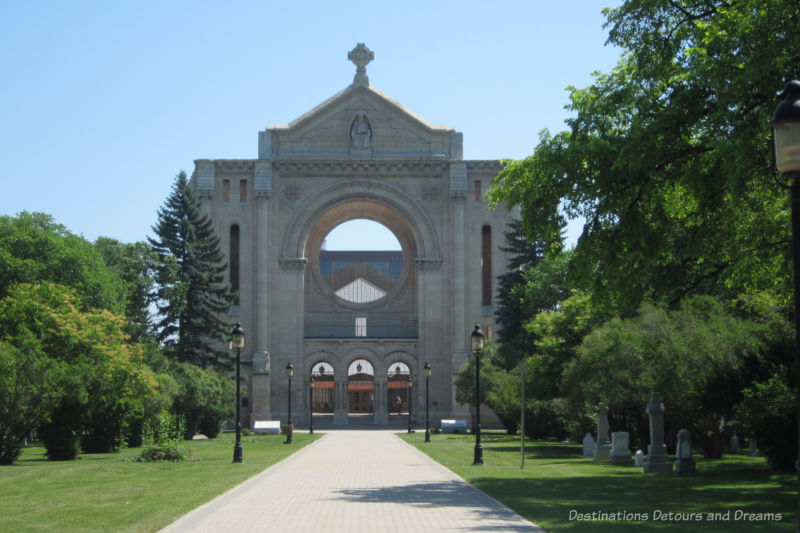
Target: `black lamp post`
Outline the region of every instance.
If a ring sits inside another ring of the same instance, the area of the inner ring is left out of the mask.
[[[476,389],[475,393],[476,415],[476,426],[475,430],[476,440],[474,451],[474,458],[473,465],[484,465],[481,441],[480,410],[480,359],[484,345],[484,335],[480,328],[480,324],[476,324],[471,336],[471,344],[472,350],[475,354],[476,370]]]
[[[431,367],[429,362],[426,362],[423,368],[426,381],[426,410],[425,433],[425,438],[424,442],[430,442],[430,427],[429,404],[429,382],[431,374]]]
[[[234,448],[233,459],[233,463],[242,463],[243,459],[241,439],[240,408],[240,354],[245,344],[245,335],[240,323],[237,323],[231,333],[230,350],[236,349],[236,439]]]
[[[796,405],[798,421],[798,463],[800,463],[800,80],[793,80],[786,84],[781,94],[784,100],[777,108],[770,123],[774,136],[776,167],[791,183],[791,213],[794,296],[795,343]],[[800,533],[800,468],[797,468],[798,482],[798,530]]]
[[[407,433],[412,434],[414,431],[412,425],[412,394],[413,384],[410,372],[407,377],[408,385],[407,389],[408,403],[408,424]]]
[[[313,373],[310,378],[309,385],[309,392],[310,390],[309,399],[310,397],[309,408],[310,421],[309,428],[309,434],[314,434],[313,425],[313,400],[314,394],[315,378]]]
[[[294,374],[294,368],[291,362],[289,362],[286,367],[285,372],[288,379],[288,410],[287,431],[287,435],[286,439],[285,444],[292,444],[293,440],[293,430],[291,418],[291,386],[292,378]]]

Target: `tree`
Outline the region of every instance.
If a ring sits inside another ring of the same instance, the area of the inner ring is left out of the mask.
[[[668,434],[676,434],[680,427],[688,427],[692,433],[694,443],[701,448],[706,457],[721,457],[730,430],[729,423],[734,417],[736,404],[742,399],[742,391],[749,379],[746,370],[748,358],[757,358],[764,348],[764,340],[770,334],[757,324],[734,316],[714,297],[696,296],[686,299],[678,310],[669,310],[662,306],[646,302],[641,305],[635,317],[612,319],[586,336],[564,371],[562,387],[577,406],[590,408],[602,403],[625,412],[627,420],[635,422],[634,427],[625,429],[639,432],[642,439],[647,426],[644,413],[648,398],[655,391],[659,391],[667,407]]]
[[[6,295],[10,286],[16,283],[31,283],[47,281],[71,287],[81,295],[82,303],[86,308],[105,309],[120,313],[124,310],[125,289],[117,274],[107,267],[97,250],[86,240],[69,232],[65,227],[57,223],[47,214],[22,212],[16,217],[0,216],[0,298]]]
[[[213,342],[226,340],[230,329],[219,317],[229,311],[233,298],[228,285],[224,283],[224,272],[227,267],[219,247],[219,237],[215,234],[209,217],[201,213],[201,208],[183,171],[176,178],[169,196],[158,213],[156,225],[152,227],[157,237],[148,239],[158,257],[156,272],[157,288],[154,295],[157,303],[156,339],[166,346],[170,354],[180,362],[191,362],[204,366],[209,362],[226,368],[230,365],[225,353],[214,349]]]
[[[94,246],[100,253],[105,263],[122,281],[124,285],[125,301],[125,315],[128,320],[127,332],[133,342],[141,342],[149,339],[152,333],[152,321],[150,315],[150,306],[152,302],[152,295],[155,289],[155,269],[157,261],[157,256],[151,247],[146,242],[122,243],[117,240],[105,237],[100,237],[95,241]]]
[[[29,382],[0,380],[1,396],[11,398],[26,417],[26,427],[37,425],[51,459],[73,459],[81,443],[85,452],[106,452],[115,450],[121,445],[129,416],[141,410],[141,403],[155,391],[151,371],[143,363],[141,346],[129,343],[123,330],[125,323],[124,318],[104,310],[83,310],[77,293],[70,288],[48,282],[34,284],[15,284],[8,288],[6,297],[0,301],[0,343],[4,344],[4,365],[14,370],[19,377],[34,376]]]
[[[234,380],[212,368],[201,368],[189,363],[173,363],[171,372],[178,384],[179,389],[175,397],[173,406],[174,412],[183,417],[186,423],[184,439],[190,440],[200,430],[210,438],[215,437],[221,429],[224,421],[233,416],[234,404],[230,401],[235,395]]]
[[[514,368],[518,361],[527,354],[531,340],[523,325],[528,316],[522,313],[522,299],[526,273],[542,261],[543,253],[541,244],[529,241],[526,236],[519,220],[512,220],[505,234],[506,246],[500,248],[509,255],[509,259],[506,272],[498,276],[495,318],[498,326],[496,334],[498,344],[497,361],[506,369]]]
[[[628,0],[619,8],[606,11],[609,41],[625,51],[617,67],[609,74],[597,74],[595,83],[584,90],[571,88],[569,131],[553,135],[544,131],[532,157],[505,165],[488,194],[491,201],[521,205],[524,225],[529,236],[542,236],[548,245],[557,244],[565,217],[584,217],[586,222],[570,264],[570,280],[590,292],[597,305],[631,315],[646,296],[674,305],[690,294],[713,293],[730,296],[767,290],[788,295],[788,194],[770,159],[768,122],[776,104],[775,93],[800,63],[800,39],[797,2],[793,0],[758,1]]]

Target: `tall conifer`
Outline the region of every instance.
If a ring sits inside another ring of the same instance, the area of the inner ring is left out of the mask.
[[[199,202],[189,184],[185,174],[182,170],[176,178],[169,196],[157,213],[157,223],[152,228],[157,238],[147,238],[159,258],[156,274],[155,300],[157,305],[156,338],[167,348],[167,352],[181,362],[191,362],[205,367],[209,363],[217,366],[228,367],[226,353],[213,350],[214,341],[225,341],[230,329],[219,317],[228,312],[233,300],[229,285],[224,282],[224,272],[227,266],[219,246],[219,237],[215,234],[209,217],[202,213]]]

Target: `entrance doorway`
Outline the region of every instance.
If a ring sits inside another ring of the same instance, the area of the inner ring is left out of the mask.
[[[388,376],[389,411],[390,415],[408,415],[411,408],[410,402],[411,398],[411,374],[409,366],[402,362],[397,362],[390,365]]]
[[[318,362],[312,368],[312,374],[314,378],[311,411],[314,414],[333,415],[335,406],[334,399],[334,369],[328,362]]]
[[[359,359],[352,362],[348,369],[348,414],[353,415],[370,415],[374,414],[374,369],[371,363],[364,359]]]

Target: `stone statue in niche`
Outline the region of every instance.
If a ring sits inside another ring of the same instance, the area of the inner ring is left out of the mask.
[[[366,150],[371,147],[372,131],[371,124],[364,113],[360,113],[352,120],[350,128],[350,137],[352,149],[360,150]]]

